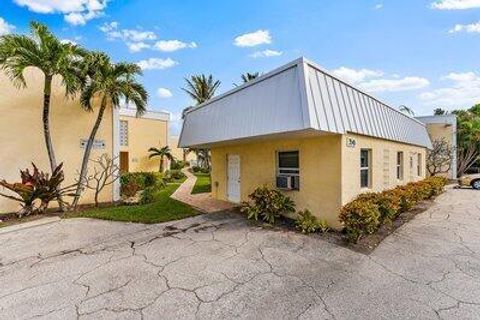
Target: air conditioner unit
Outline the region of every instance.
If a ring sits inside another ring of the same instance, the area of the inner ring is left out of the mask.
[[[282,175],[276,177],[276,188],[286,190],[291,190],[292,188],[292,177],[290,176]]]

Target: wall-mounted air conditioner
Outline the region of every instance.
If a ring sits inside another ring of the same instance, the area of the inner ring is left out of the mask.
[[[299,178],[298,176],[288,175],[278,175],[276,178],[276,188],[283,190],[299,190]]]

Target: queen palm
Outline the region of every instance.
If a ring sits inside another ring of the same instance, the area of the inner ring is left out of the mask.
[[[43,110],[42,115],[44,139],[52,172],[56,169],[57,163],[51,136],[50,127],[50,113],[51,103],[52,83],[54,76],[61,76],[63,85],[67,97],[72,97],[80,90],[82,83],[82,75],[80,67],[82,58],[86,51],[75,45],[68,43],[63,43],[43,24],[36,22],[32,22],[30,26],[31,32],[30,36],[25,35],[13,34],[4,35],[0,37],[0,69],[4,71],[17,88],[25,88],[27,85],[24,75],[25,68],[34,67],[42,71],[44,75],[43,102]]]
[[[184,91],[195,101],[197,105],[201,104],[210,99],[214,96],[216,91],[222,82],[214,80],[212,75],[207,76],[203,74],[199,75],[194,75],[189,79],[185,79],[186,83],[186,87],[181,89]]]
[[[156,157],[160,157],[160,161],[159,172],[163,172],[164,166],[163,168],[165,158],[173,162],[174,158],[169,147],[165,146],[161,148],[151,147],[148,151],[150,152],[149,159]]]
[[[82,190],[85,183],[88,162],[95,138],[107,107],[118,108],[122,101],[131,102],[135,107],[137,111],[137,115],[141,115],[145,112],[148,98],[148,94],[143,85],[136,80],[136,76],[141,75],[141,70],[138,65],[130,63],[112,63],[107,55],[100,53],[92,53],[86,58],[85,67],[88,76],[80,97],[80,101],[83,108],[88,111],[94,111],[94,102],[99,104],[99,109],[97,118],[92,128],[85,150],[82,162],[81,169],[74,200],[73,206],[77,205]]]

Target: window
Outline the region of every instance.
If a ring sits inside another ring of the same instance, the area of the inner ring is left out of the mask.
[[[397,152],[397,179],[399,180],[403,180],[404,172],[404,166],[403,164],[404,160],[404,156],[403,152]]]
[[[299,175],[299,152],[297,151],[289,151],[287,152],[278,152],[278,169],[277,167],[278,174],[295,175]]]
[[[361,188],[369,188],[371,185],[371,150],[369,149],[361,149],[360,156],[360,180]]]
[[[277,152],[277,176],[288,176],[291,184],[289,188],[296,190],[300,190],[300,180],[299,173],[300,175],[299,164],[299,151],[289,151],[285,152]],[[277,177],[277,186],[278,182],[279,177]]]
[[[120,120],[120,145],[123,146],[128,146],[128,121],[122,120]]]
[[[419,153],[417,155],[417,174],[418,176],[422,176],[422,155],[423,154]]]

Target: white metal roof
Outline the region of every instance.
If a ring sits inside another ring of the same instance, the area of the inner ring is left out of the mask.
[[[430,148],[431,144],[425,125],[337,78],[320,67],[304,58],[301,58],[234,89],[188,111],[185,116],[179,143],[181,147],[198,146],[206,146],[221,142],[233,141],[281,133],[313,130],[321,132],[344,134],[349,132],[422,146]]]

